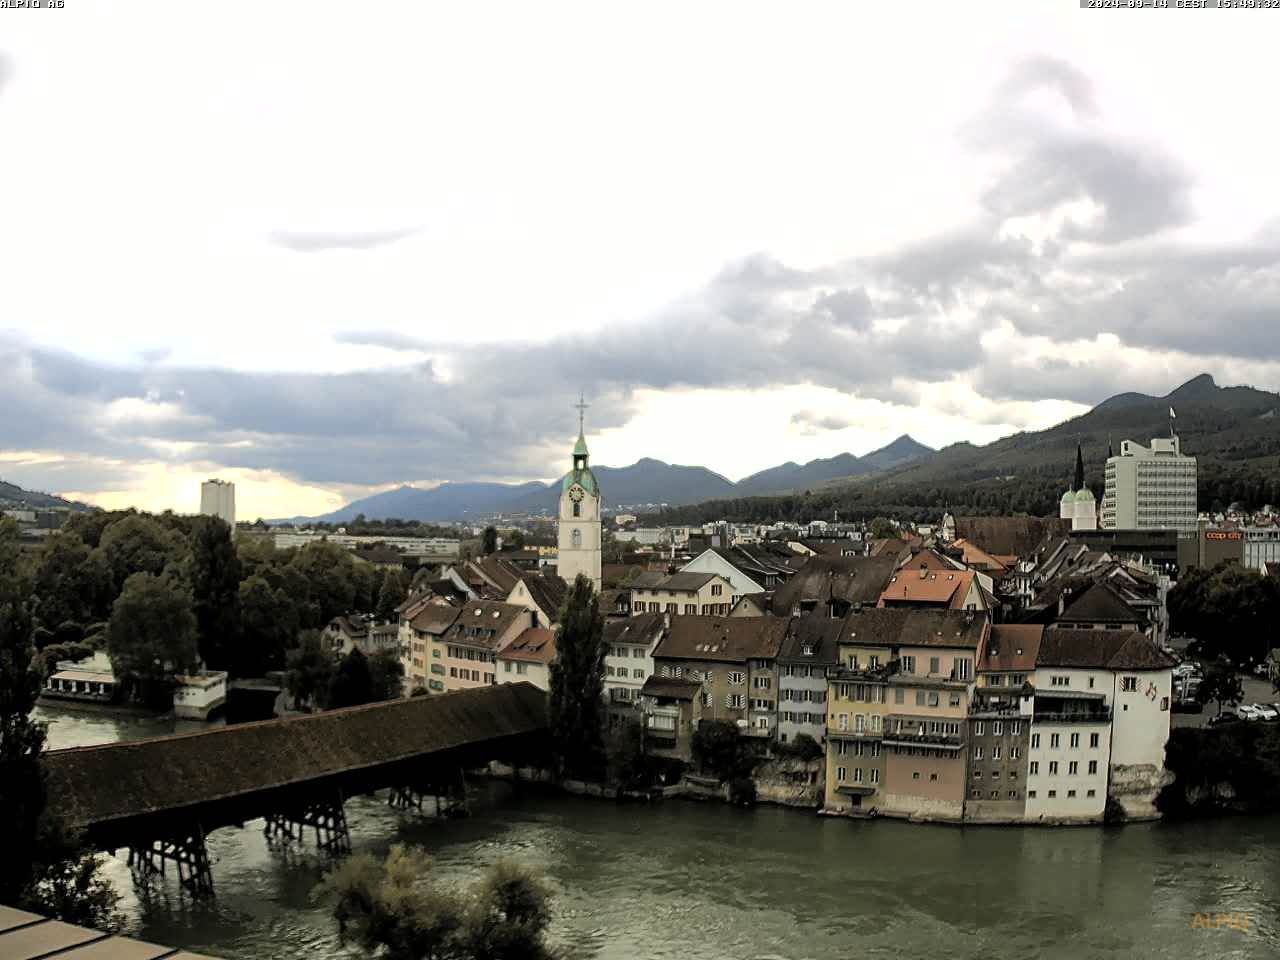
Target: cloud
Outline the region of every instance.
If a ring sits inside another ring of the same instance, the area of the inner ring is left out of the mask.
[[[821,432],[842,430],[855,425],[855,421],[840,416],[819,414],[808,410],[801,410],[792,414],[790,422],[800,428],[801,432],[807,434],[815,434]]]
[[[14,71],[12,59],[2,51],[0,51],[0,94],[3,94],[6,87],[11,81],[13,76]]]
[[[306,253],[337,249],[365,250],[390,245],[421,232],[421,226],[392,230],[357,232],[319,232],[276,231],[269,234],[269,240],[274,244],[296,252]]]

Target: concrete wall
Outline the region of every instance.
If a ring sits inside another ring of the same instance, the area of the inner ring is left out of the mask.
[[[1026,778],[1026,815],[1028,820],[1067,821],[1083,821],[1100,820],[1105,809],[1110,762],[1110,723],[1051,723],[1039,722],[1032,725],[1028,757],[1029,766]],[[1098,735],[1099,747],[1090,747],[1091,737]],[[1072,748],[1072,735],[1079,735],[1079,746]],[[1071,775],[1069,764],[1078,763],[1077,774]],[[1096,773],[1088,773],[1090,761],[1097,764]],[[1057,762],[1057,774],[1050,773],[1051,764]],[[1053,741],[1055,734],[1059,739],[1056,747]]]
[[[1115,673],[1112,678],[1114,685],[1112,696],[1113,716],[1111,763],[1122,765],[1147,765],[1163,767],[1165,746],[1169,737],[1172,713],[1170,709],[1172,685],[1171,670],[1155,671],[1123,671]],[[1125,677],[1136,678],[1136,690],[1125,692],[1122,688]]]

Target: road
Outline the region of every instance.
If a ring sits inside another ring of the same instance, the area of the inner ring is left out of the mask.
[[[1239,674],[1244,694],[1241,703],[1273,703],[1280,702],[1280,697],[1269,681],[1243,674]],[[1187,713],[1174,713],[1173,720],[1173,727],[1199,727],[1207,725],[1208,720],[1217,713],[1217,704],[1209,703],[1201,714]]]

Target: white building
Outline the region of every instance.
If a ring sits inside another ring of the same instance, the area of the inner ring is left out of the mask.
[[[1243,531],[1245,537],[1243,562],[1247,568],[1262,572],[1263,565],[1280,563],[1280,527],[1272,526],[1270,527],[1245,527]]]
[[[557,573],[571,587],[578,574],[583,574],[591,581],[597,594],[601,589],[602,565],[601,492],[597,481],[589,466],[589,454],[580,424],[580,433],[573,452],[573,469],[563,480],[559,509],[558,532]]]
[[[220,671],[202,671],[197,674],[174,677],[175,685],[173,695],[174,716],[181,719],[207,720],[215,712],[225,705],[227,693],[227,673]]]
[[[235,488],[233,483],[216,479],[209,479],[201,484],[201,502],[200,513],[204,515],[217,516],[229,525],[234,533],[235,527]]]
[[[1121,442],[1120,455],[1107,458],[1105,488],[1101,514],[1103,528],[1132,529],[1175,529],[1191,533],[1197,530],[1197,464],[1195,458],[1181,453],[1179,437],[1153,439],[1150,448],[1129,440]]]
[[[658,613],[651,613],[605,624],[606,653],[604,686],[611,714],[611,725],[620,710],[623,714],[639,705],[641,689],[648,678],[654,675],[653,651],[665,633],[669,619]]]

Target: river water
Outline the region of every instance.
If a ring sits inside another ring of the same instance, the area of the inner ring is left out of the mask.
[[[804,812],[765,807],[746,810],[682,801],[634,805],[524,792],[493,782],[476,788],[468,820],[439,821],[396,813],[378,798],[355,798],[346,805],[354,850],[382,852],[394,841],[422,844],[447,882],[466,881],[497,858],[512,858],[544,869],[556,892],[554,940],[572,960],[642,958],[789,960],[864,958],[1280,958],[1280,818],[1101,828],[961,827],[826,819]],[[110,860],[107,873],[121,892],[132,935],[225,958],[322,960],[360,955],[338,943],[335,923],[308,897],[324,866],[311,847],[268,850],[259,822],[209,836],[216,900],[192,907],[179,896],[172,877],[143,897],[135,893],[122,858]],[[43,709],[52,749],[174,732],[175,722]],[[1194,923],[1197,913],[1247,915],[1248,929],[1203,929]]]

